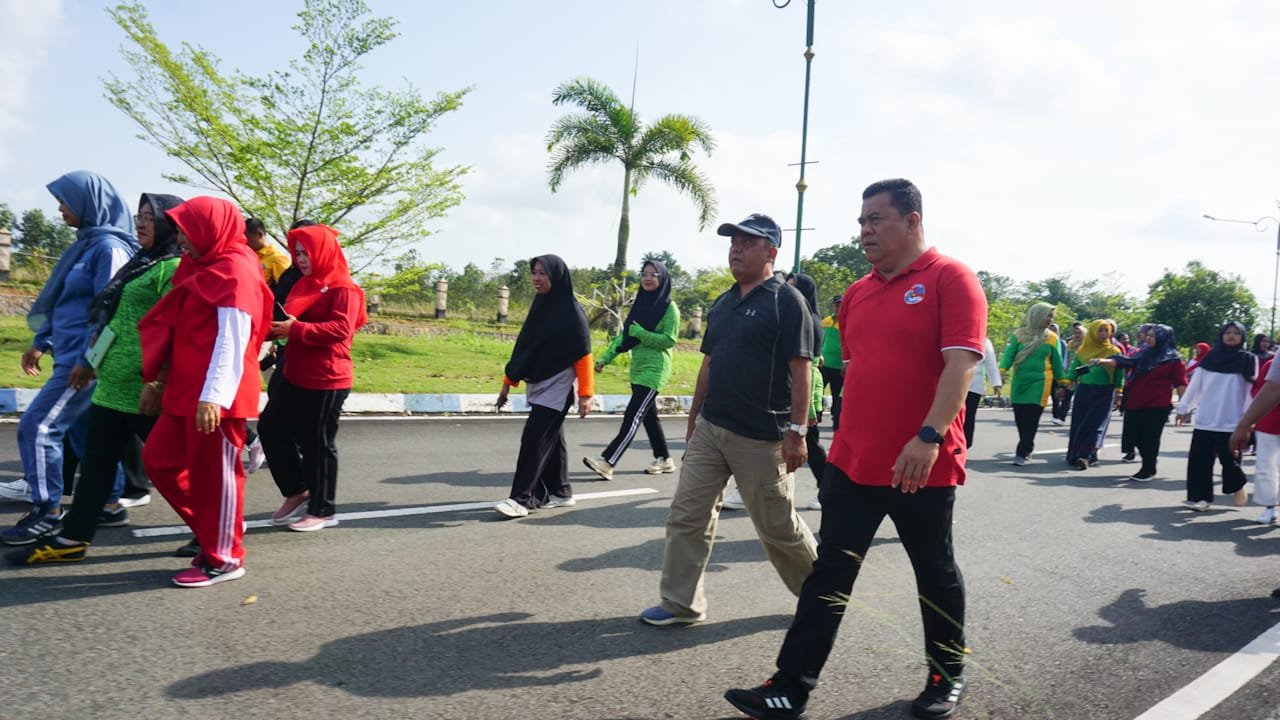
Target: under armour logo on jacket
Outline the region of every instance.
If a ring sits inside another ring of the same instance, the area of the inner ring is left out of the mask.
[[[757,315],[757,311],[754,309],[747,309],[744,311],[744,315],[749,317],[753,317]]]

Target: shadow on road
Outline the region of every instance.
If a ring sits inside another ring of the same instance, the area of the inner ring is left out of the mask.
[[[147,592],[170,586],[174,568],[130,571],[107,574],[81,575],[52,575],[35,569],[6,567],[0,574],[4,590],[0,595],[0,607],[22,606],[48,602],[60,602],[137,592]],[[156,553],[145,557],[169,556],[169,553]]]
[[[385,630],[335,640],[323,646],[315,656],[302,662],[257,662],[203,673],[177,682],[167,688],[166,696],[179,699],[199,699],[310,682],[341,689],[354,695],[372,697],[411,697],[444,696],[478,690],[526,688],[587,681],[605,674],[598,664],[615,659],[657,655],[683,650],[695,643],[700,647],[761,632],[786,630],[792,618],[788,615],[769,615],[674,629],[646,627],[634,616],[563,622],[522,622],[534,616],[527,613],[502,613]]]
[[[1260,525],[1249,519],[1245,512],[1251,512],[1253,507],[1244,511],[1224,506],[1216,506],[1207,512],[1199,513],[1179,506],[1126,508],[1118,504],[1108,504],[1093,510],[1084,518],[1084,522],[1097,524],[1122,523],[1149,526],[1152,531],[1143,538],[1174,542],[1186,540],[1235,543],[1235,554],[1245,557],[1265,557],[1280,554],[1280,528],[1272,525]]]
[[[557,569],[572,572],[590,572],[607,569],[626,568],[661,572],[665,548],[665,538],[658,538],[635,546],[610,550],[596,556],[571,559],[558,564]],[[728,570],[728,563],[767,562],[767,557],[759,541],[755,539],[726,541],[717,537],[706,572],[719,572]],[[898,544],[900,540],[896,538],[874,538],[872,547],[888,544]]]
[[[1108,624],[1077,628],[1073,633],[1078,640],[1094,644],[1115,645],[1153,641],[1184,649],[1220,653],[1234,653],[1280,621],[1280,604],[1273,598],[1262,596],[1255,598],[1220,601],[1185,600],[1154,607],[1146,605],[1144,589],[1130,589],[1125,591],[1112,603],[1099,610],[1099,617]],[[1223,632],[1223,618],[1231,618],[1230,632]]]

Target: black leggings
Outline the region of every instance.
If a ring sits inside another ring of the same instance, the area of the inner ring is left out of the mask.
[[[655,408],[657,390],[632,383],[632,395],[625,412],[620,430],[604,451],[602,458],[611,465],[616,466],[634,438],[639,427],[643,425],[648,436],[654,457],[659,458],[668,458],[669,454],[663,429]]]
[[[1044,408],[1038,404],[1013,404],[1015,423],[1018,431],[1019,439],[1016,449],[1016,456],[1024,458],[1029,458],[1034,449],[1034,442],[1038,427]]]
[[[836,368],[829,368],[824,366],[819,369],[823,382],[830,391],[832,402],[831,413],[833,430],[839,428],[840,413],[842,408],[843,382],[843,371]]]
[[[158,417],[122,412],[91,404],[87,413],[89,425],[85,446],[85,456],[80,463],[80,481],[75,493],[72,508],[63,521],[62,537],[81,542],[92,542],[104,504],[111,494],[116,478],[117,464],[126,450],[140,440],[145,441]]]
[[[259,420],[258,431],[269,469],[283,497],[289,497],[309,491],[308,514],[319,517],[329,517],[335,513],[336,484],[338,476],[338,450],[335,443],[341,410],[350,389],[324,390],[310,390],[297,387],[282,377],[271,385],[270,399]]]
[[[822,482],[826,473],[827,463],[827,453],[820,443],[820,430],[818,425],[810,425],[805,437],[808,459],[807,463],[814,475],[819,492],[821,491]]]

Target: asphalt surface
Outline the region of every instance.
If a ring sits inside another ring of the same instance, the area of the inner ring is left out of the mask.
[[[133,527],[102,530],[84,563],[0,571],[0,718],[554,718],[599,720],[739,717],[720,697],[726,688],[756,685],[768,676],[795,603],[771,569],[744,513],[724,513],[708,571],[709,619],[695,627],[651,628],[636,615],[657,600],[664,522],[676,475],[645,476],[649,445],[638,439],[611,483],[593,479],[578,458],[600,452],[620,423],[617,416],[568,421],[567,429],[576,493],[652,488],[653,494],[592,500],[506,522],[489,509],[362,519],[316,533],[250,529],[246,578],[205,589],[175,589],[168,580],[186,562],[169,556],[184,536],[136,537],[132,530],[179,524],[162,499],[131,512]],[[1255,525],[1256,507],[1237,509],[1224,500],[1203,515],[1179,508],[1190,430],[1167,428],[1159,478],[1148,485],[1124,481],[1138,466],[1120,463],[1118,448],[1106,448],[1101,466],[1081,472],[1064,465],[1065,429],[1042,425],[1037,457],[1023,469],[1009,464],[1015,434],[1009,410],[984,409],[956,513],[955,537],[969,597],[970,689],[957,718],[1133,719],[1280,622],[1280,602],[1268,596],[1280,582],[1280,527]],[[505,498],[522,428],[518,418],[345,420],[341,430],[340,512],[390,510]],[[901,719],[924,681],[919,613],[910,566],[887,522],[867,559],[833,655],[809,706],[811,719]],[[1213,720],[1280,720],[1280,663],[1276,663],[1204,717]],[[251,519],[267,518],[280,501],[267,470],[249,477],[247,501]],[[0,480],[19,476],[14,424],[0,425]],[[683,418],[665,420],[675,454],[682,450]],[[808,469],[796,475],[802,504],[816,492]],[[0,503],[0,523],[13,524],[23,507]],[[820,514],[801,511],[816,530]]]

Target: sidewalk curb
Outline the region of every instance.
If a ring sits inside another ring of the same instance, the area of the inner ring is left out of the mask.
[[[493,414],[496,394],[416,394],[352,393],[344,403],[343,414],[416,415]],[[0,414],[22,414],[37,394],[38,389],[0,388]],[[655,403],[658,414],[687,414],[692,402],[692,396],[657,396]],[[631,395],[598,395],[593,398],[593,411],[614,414],[624,413]],[[513,394],[503,413],[526,413],[530,409],[524,394]],[[265,407],[268,395],[261,393],[259,408]]]

